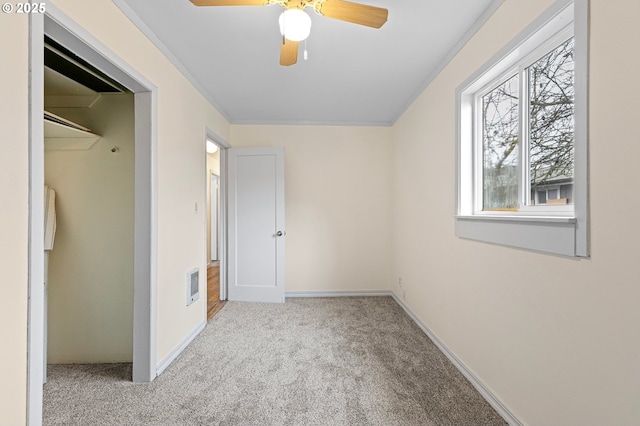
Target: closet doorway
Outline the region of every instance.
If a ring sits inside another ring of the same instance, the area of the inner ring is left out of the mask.
[[[42,407],[45,355],[45,278],[44,233],[45,134],[43,121],[44,99],[44,51],[45,35],[106,75],[130,92],[127,96],[133,97],[134,136],[133,185],[133,263],[135,267],[133,273],[134,294],[128,295],[133,301],[132,348],[133,382],[148,382],[156,378],[156,313],[157,227],[156,176],[155,129],[157,125],[156,112],[157,89],[152,83],[89,34],[67,15],[52,4],[48,4],[46,14],[30,15],[30,53],[29,57],[30,111],[30,155],[29,280],[28,357],[28,425],[42,424]],[[59,200],[60,208],[65,205],[61,196]],[[112,152],[109,148],[109,154],[118,154],[118,148]],[[77,303],[71,297],[67,302],[71,304]],[[84,307],[90,311],[91,304]]]
[[[45,37],[44,60],[44,152],[45,184],[56,199],[48,204],[52,225],[45,228],[51,235],[45,248],[45,287],[46,360],[50,364],[132,363],[134,254],[134,161],[135,139],[134,116],[134,94],[49,37]],[[55,238],[51,229],[55,225]]]

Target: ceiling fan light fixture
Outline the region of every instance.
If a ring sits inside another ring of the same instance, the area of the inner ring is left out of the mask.
[[[280,32],[287,39],[293,41],[300,41],[304,40],[309,36],[311,27],[311,19],[307,13],[300,9],[292,8],[284,11],[280,16],[279,20]]]

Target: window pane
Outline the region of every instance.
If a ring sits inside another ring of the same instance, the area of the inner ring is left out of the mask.
[[[543,185],[559,184],[564,193],[572,193],[574,170],[574,67],[573,52],[574,44],[572,38],[533,64],[528,68],[529,116],[530,121],[529,140],[530,193],[534,194],[537,188]],[[572,197],[566,203],[573,203]]]
[[[546,204],[547,200],[547,192],[545,191],[537,191],[537,203],[540,204]]]
[[[482,97],[483,141],[483,210],[493,210],[516,209],[518,204],[518,76],[516,75],[511,78]]]

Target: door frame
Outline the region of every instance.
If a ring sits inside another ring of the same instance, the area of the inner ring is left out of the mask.
[[[227,242],[228,241],[227,216],[228,211],[227,204],[228,185],[227,170],[228,149],[232,147],[226,140],[210,129],[206,127],[204,142],[206,148],[206,139],[210,140],[218,146],[220,166],[219,171],[219,214],[218,253],[220,270],[219,274],[220,284],[220,300],[227,300],[228,296],[228,292],[227,273],[228,269]],[[206,168],[206,150],[204,148],[205,156],[205,170]],[[207,169],[207,179],[211,179]],[[205,319],[207,313],[205,304]],[[207,251],[205,247],[205,258]],[[211,261],[208,258],[207,262]]]
[[[157,122],[157,87],[54,5],[48,2],[46,13],[29,15],[29,198],[29,275],[27,387],[27,425],[42,425],[43,386],[44,376],[44,223],[44,135],[42,114],[44,109],[44,38],[45,34],[71,50],[134,93],[135,135],[135,157],[134,258],[133,369],[133,382],[151,382],[157,375],[157,150],[156,136]]]

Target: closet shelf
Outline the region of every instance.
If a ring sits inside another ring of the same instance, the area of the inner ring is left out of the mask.
[[[45,111],[44,128],[44,140],[45,150],[89,150],[100,138],[101,136],[91,133],[88,129],[49,113]]]

